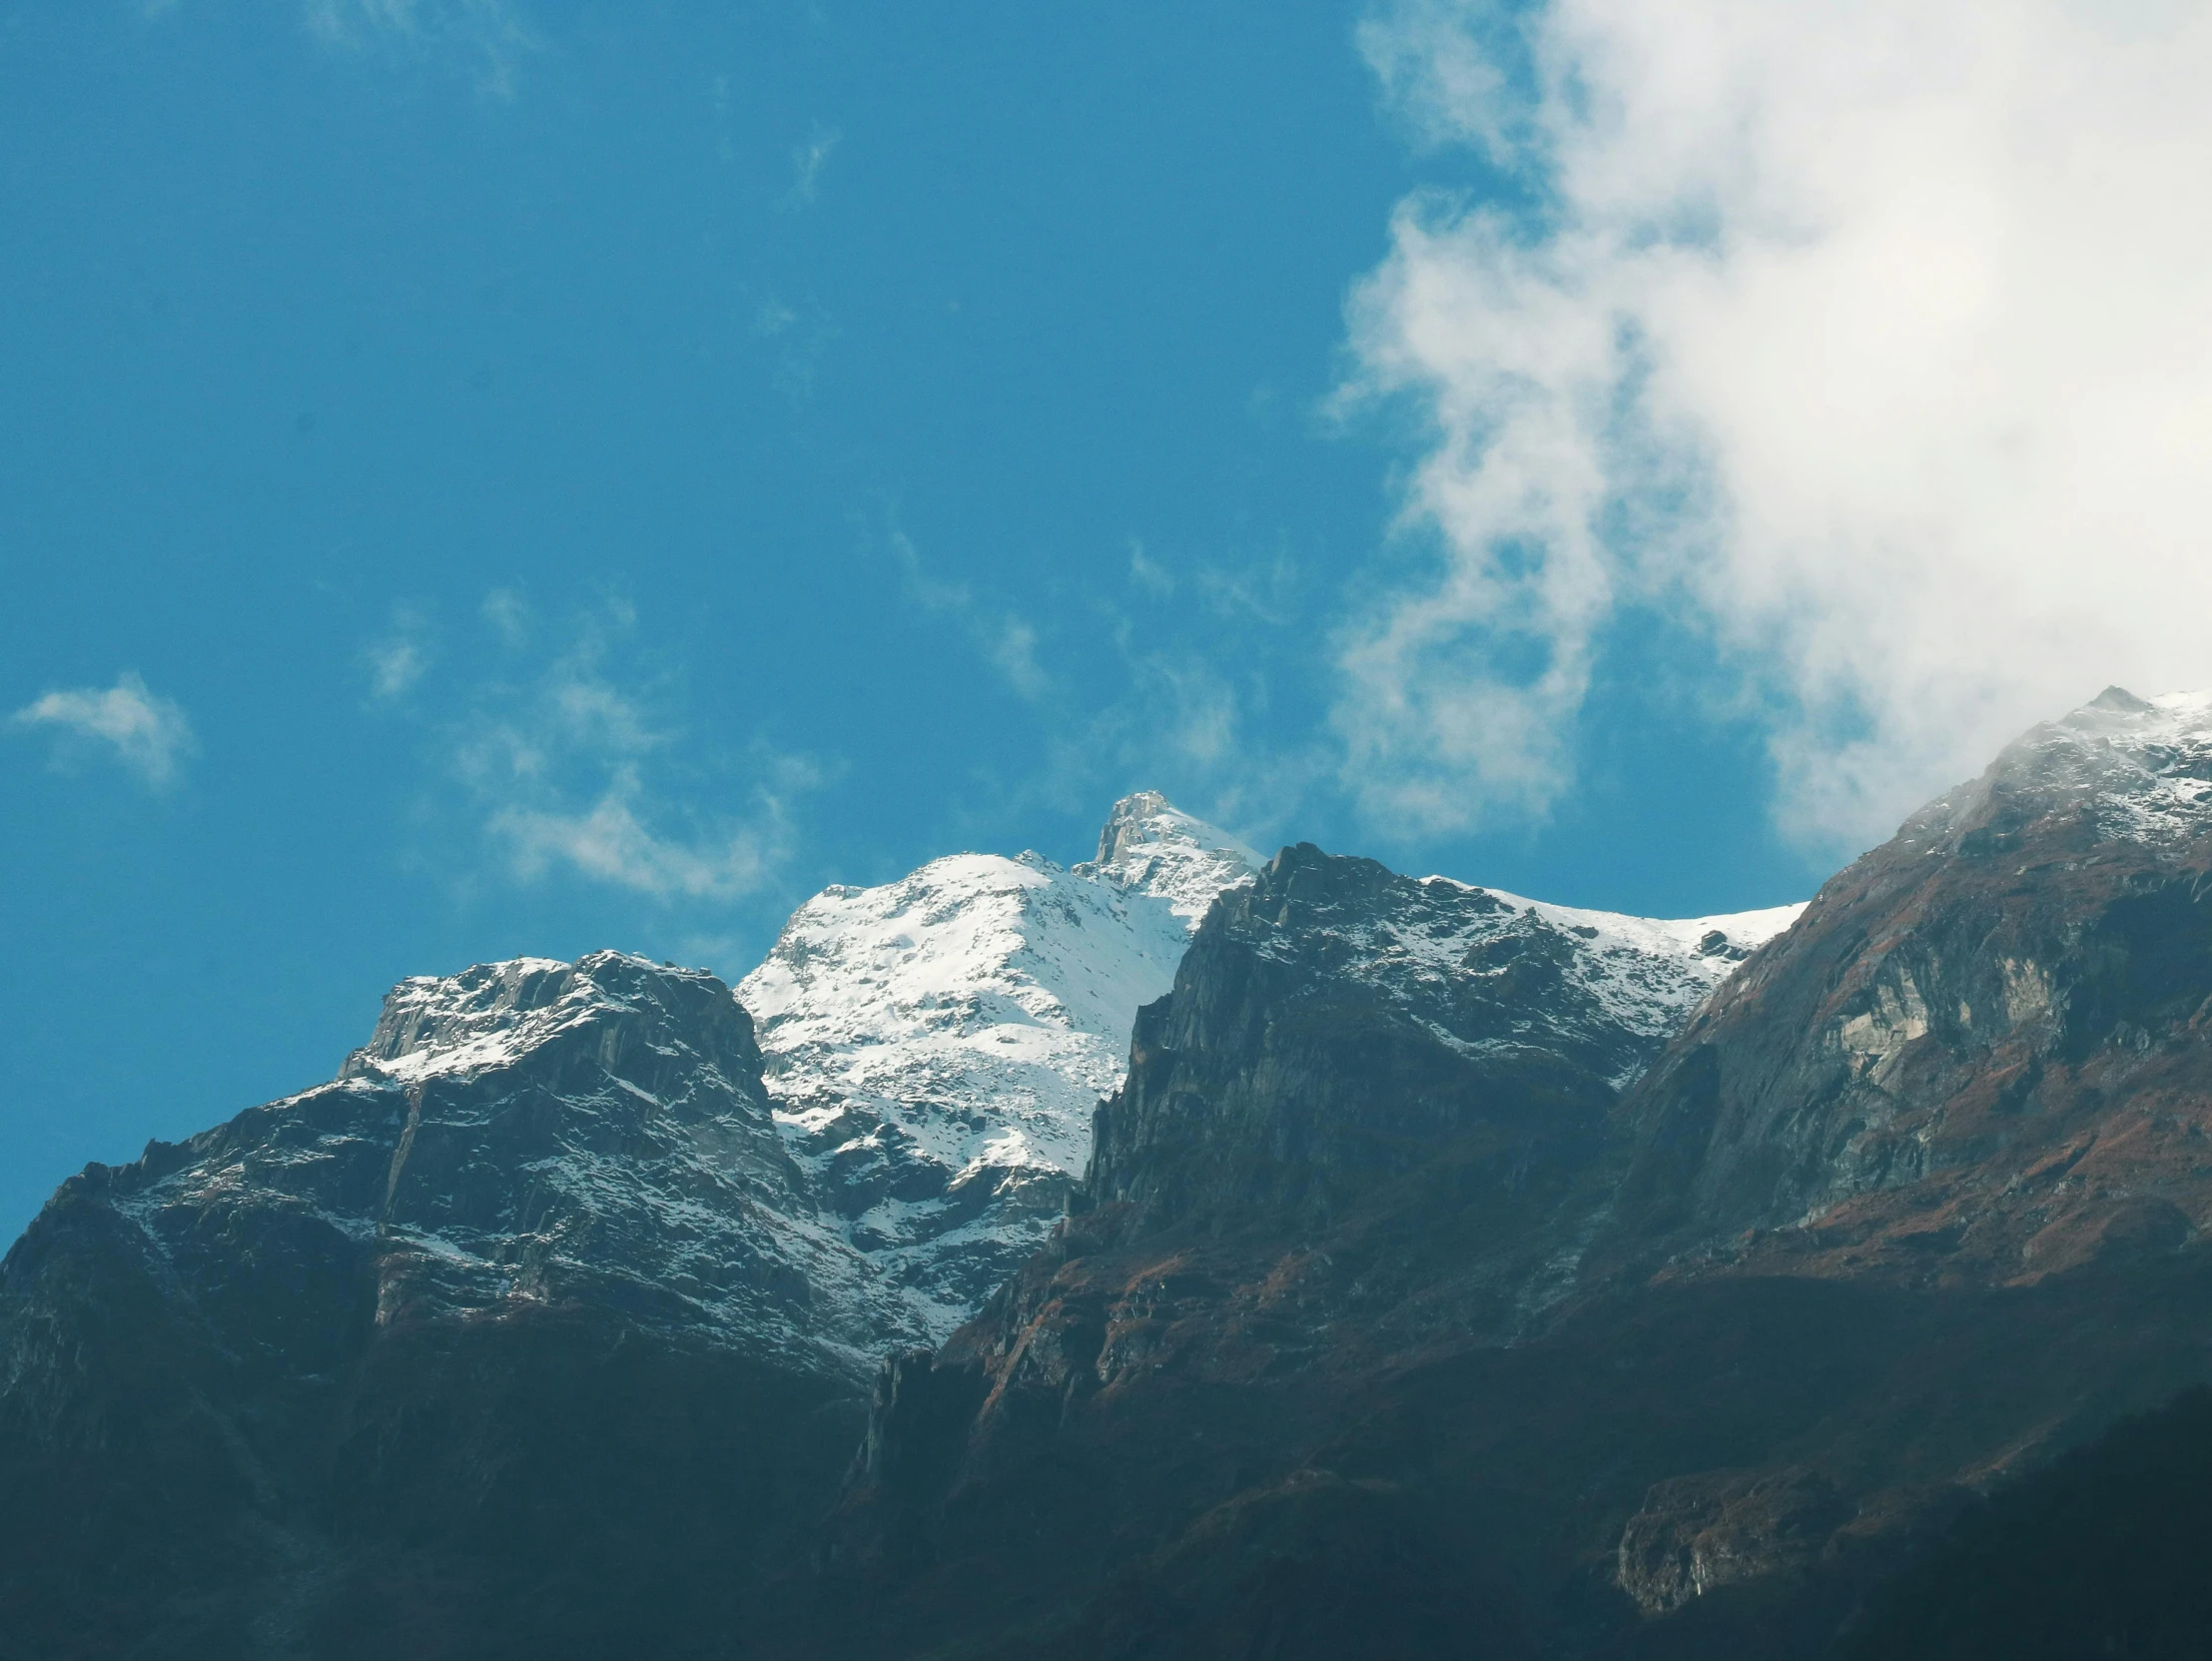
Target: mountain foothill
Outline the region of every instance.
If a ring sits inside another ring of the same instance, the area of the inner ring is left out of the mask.
[[[2212,696],[2115,690],[2027,735],[1796,907],[1678,921],[1581,911],[1296,843],[1267,859],[1148,791],[1116,803],[1091,861],[956,853],[882,887],[826,889],[738,984],[613,951],[406,980],[332,1081],[65,1183],[0,1265],[0,1659],[573,1661],[602,1657],[1155,1661],[1490,1657],[1505,1661],[2204,1655],[2212,1430]]]

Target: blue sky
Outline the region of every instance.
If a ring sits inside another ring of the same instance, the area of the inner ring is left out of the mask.
[[[1449,6],[658,4],[613,8],[524,0],[5,0],[0,5],[0,940],[11,1037],[0,1077],[0,1229],[13,1231],[62,1176],[329,1076],[397,977],[611,944],[743,974],[793,905],[826,882],[873,883],[966,847],[1084,858],[1113,797],[1149,785],[1265,846],[1296,838],[1574,903],[1677,916],[1793,900],[1993,732],[2077,700],[2061,685],[1972,680],[1968,750],[1935,749],[1832,818],[1805,779],[1871,754],[1922,682],[1792,645],[1827,601],[1731,607],[1697,550],[1716,475],[1756,507],[1760,475],[1715,473],[1736,452],[1630,419],[1653,365],[1552,356],[1498,369],[1550,313],[1502,282],[1574,223],[1577,133],[1495,15]],[[1497,466],[1545,411],[1600,408],[1609,482],[1575,525],[1528,507],[1551,483],[1498,504]],[[1421,297],[1440,284],[1462,335],[1424,331]],[[1553,298],[1598,292],[1559,258],[1543,268]]]

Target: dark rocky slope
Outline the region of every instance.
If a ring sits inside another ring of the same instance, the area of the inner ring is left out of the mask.
[[[859,1657],[1819,1656],[1874,1586],[1987,1490],[2212,1373],[2212,701],[2112,695],[2023,742],[1837,879],[1785,937],[1780,916],[1667,925],[1564,911],[1299,847],[1212,908],[1164,1001],[1146,1008],[1074,1208],[1040,1252],[945,1346],[920,1349],[913,1302],[824,1219],[774,1122],[749,1019],[718,981],[612,954],[406,983],[339,1081],[66,1187],[0,1267],[0,1656]]]
[[[2212,1645],[2212,1391],[2198,1387],[2160,1411],[2125,1420],[2104,1437],[1968,1511],[1927,1558],[1878,1591],[1844,1648],[1843,1661],[2069,1661],[2082,1657],[2122,1656],[2137,1661],[2196,1661]]]
[[[1453,1452],[1451,1436],[1353,1467],[1321,1452],[1392,1406],[1392,1389],[1467,1354],[1495,1355],[1546,1324],[1607,1213],[1627,1157],[1607,1128],[1619,1097],[1745,947],[1705,924],[1664,950],[1460,884],[1414,880],[1301,845],[1209,913],[1167,999],[1139,1014],[1126,1086],[1100,1110],[1087,1209],[941,1352],[904,1356],[885,1372],[859,1479],[833,1531],[819,1613],[856,1652],[927,1653],[940,1641],[992,1654],[1273,1655],[1521,1653],[1536,1628],[1506,1563],[1522,1550],[1467,1493],[1407,1479],[1406,1468]],[[1743,924],[1752,942],[1786,915]]]
[[[1124,1657],[1337,1655],[1356,1628],[1376,1655],[1818,1655],[1864,1593],[1987,1487],[2212,1372],[2212,720],[2202,702],[2110,695],[2021,743],[1830,884],[1795,929],[1753,957],[1626,1098],[1612,1099],[1604,1050],[1505,1010],[1515,1055],[1472,981],[1479,953],[1416,1011],[1331,956],[1329,912],[1369,874],[1301,852],[1209,917],[1167,1003],[1141,1017],[1129,1085],[1100,1116],[1097,1201],[944,1350],[901,1359],[882,1380],[864,1467],[828,1544],[824,1600],[857,1652]]]
[[[523,962],[397,989],[372,1040],[334,1082],[116,1170],[96,1166],[64,1187],[0,1266],[0,1655],[11,1657],[552,1657],[721,1652],[755,1570],[829,1493],[863,1422],[866,1379],[887,1322],[851,1253],[806,1227],[764,1093],[749,1019],[718,980],[607,953],[570,965]]]
[[[2212,1145],[2204,1112],[2212,1063],[2212,723],[2175,715],[2114,690],[2073,716],[2025,735],[1975,783],[1931,805],[1821,891],[1789,947],[1750,964],[1689,1027],[1629,1111],[1639,1161],[1622,1198],[1621,1250],[1768,1266],[1957,1285],[2024,1285],[2102,1257],[2156,1259],[2192,1241],[2212,1217]]]

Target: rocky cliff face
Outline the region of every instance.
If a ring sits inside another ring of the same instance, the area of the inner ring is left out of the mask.
[[[2207,1102],[2212,972],[2212,700],[2184,697],[2145,702],[2115,689],[2073,715],[2025,734],[1974,783],[1934,803],[1821,891],[1789,950],[1749,967],[1695,1022],[1632,1108],[1640,1162],[1623,1201],[1634,1229],[1623,1247],[1794,1257],[1793,1271],[1902,1274],[1980,1284],[2030,1281],[2106,1253],[2155,1254],[2181,1248],[2212,1220]]]
[[[1653,1490],[1624,1542],[1620,1581],[1648,1609],[1680,1607],[1706,1590],[1832,1559],[1868,1511],[1909,1512],[1909,1487],[1952,1483],[1974,1492],[2111,1419],[2205,1377],[2211,1331],[2190,1305],[2207,1272],[2200,1242],[2212,1204],[2212,699],[2188,694],[2145,701],[2116,689],[2012,744],[1979,779],[1933,803],[1822,890],[1787,946],[1751,962],[1691,1024],[1620,1115],[1634,1155],[1613,1229],[1593,1253],[1617,1280],[1732,1285],[1777,1277],[1854,1285],[1905,1305],[1939,1298],[1952,1306],[1950,1333],[1919,1339],[1898,1394],[1924,1400],[1918,1417],[1861,1403],[1865,1418],[1792,1474],[1828,1497],[1789,1521],[1763,1515],[1745,1472],[1710,1472]],[[1977,1354],[2011,1354],[2017,1371],[1929,1400],[1922,1375],[1942,1375]],[[2041,1352],[2019,1348],[2021,1329],[2043,1332]]]
[[[880,1613],[852,1598],[848,1640],[861,1648],[899,1629],[1001,1644],[1004,1655],[1327,1655],[1350,1623],[1390,1654],[1821,1655],[1859,1595],[1975,1492],[2212,1372],[2212,1255],[2198,1243],[2212,1206],[2212,700],[2112,694],[2023,741],[1827,886],[1797,924],[1735,966],[1703,1008],[1687,983],[1668,1019],[1598,1021],[1591,955],[1518,906],[1294,850],[1208,920],[1167,1002],[1140,1015],[1128,1085],[1101,1114],[1092,1212],[1074,1218],[982,1314],[933,1356],[907,1356],[879,1392],[868,1465],[834,1533],[833,1572],[865,1580]],[[1021,1591],[988,1617],[961,1606],[956,1589],[984,1578]]]
[[[1200,931],[1170,997],[1138,1013],[1126,1087],[1099,1112],[1088,1190],[1095,1203],[1128,1205],[1144,1227],[1195,1216],[1246,1221],[1269,1213],[1325,1220],[1380,1181],[1420,1167],[1476,1124],[1487,1126],[1540,1163],[1539,1146],[1586,1141],[1625,1085],[1634,1081],[1733,966],[1796,917],[1797,909],[1664,923],[1543,905],[1436,877],[1419,881],[1304,845],[1282,852],[1255,885],[1227,894]]]

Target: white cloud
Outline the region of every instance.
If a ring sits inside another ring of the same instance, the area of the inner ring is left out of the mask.
[[[536,39],[514,0],[302,0],[309,30],[327,45],[339,48],[396,46],[419,52],[451,52],[474,64],[485,91],[511,95],[519,61],[536,47]]]
[[[895,527],[887,533],[890,549],[902,570],[910,596],[926,610],[958,619],[979,651],[1021,697],[1034,703],[1045,699],[1053,687],[1037,658],[1038,632],[1020,613],[978,600],[970,585],[940,580],[929,571],[910,537]]]
[[[1019,693],[1033,700],[1045,694],[1049,683],[1036,657],[1037,633],[1034,627],[1017,616],[1010,615],[991,624],[985,638],[985,655]]]
[[[401,698],[419,682],[431,664],[423,617],[403,607],[395,614],[389,633],[366,646],[364,653],[369,675],[370,698],[386,703]]]
[[[1141,541],[1131,536],[1127,544],[1130,582],[1156,600],[1172,598],[1176,586],[1173,574],[1147,554]]]
[[[481,614],[499,634],[504,644],[511,648],[520,647],[528,640],[532,619],[527,599],[519,589],[512,587],[500,587],[488,591],[480,605]]]
[[[788,210],[811,205],[815,200],[821,175],[842,138],[841,131],[816,123],[806,142],[794,148],[792,154],[793,182],[783,204]]]
[[[731,900],[756,892],[772,879],[790,853],[790,825],[784,797],[762,790],[750,820],[718,836],[690,839],[662,835],[641,816],[643,788],[635,767],[618,766],[602,795],[579,812],[509,805],[494,812],[487,826],[492,835],[508,847],[516,876],[528,882],[563,864],[586,877],[663,899]]]
[[[1433,566],[1399,581],[1344,639],[1336,722],[1367,805],[1441,829],[1503,812],[1540,813],[1572,779],[1574,727],[1609,628],[1636,607],[1713,642],[1771,708],[1786,824],[1813,843],[1864,843],[1924,796],[1977,768],[2010,733],[2118,681],[2145,692],[2212,679],[2212,12],[2188,4],[1954,0],[1557,0],[1514,26],[1492,9],[1422,0],[1378,15],[1363,40],[1393,99],[1427,134],[1477,144],[1532,185],[1539,207],[1519,217],[1428,194],[1401,205],[1390,258],[1354,296],[1355,396],[1408,401],[1428,433],[1403,499],[1408,546],[1434,548]]]
[[[376,643],[368,649],[372,695],[380,700],[401,696],[419,680],[427,665],[424,652],[416,642],[402,638]]]
[[[794,804],[821,781],[810,762],[758,748],[744,759],[740,809],[717,812],[683,804],[730,791],[729,769],[710,764],[665,711],[672,699],[666,678],[623,664],[619,648],[636,627],[634,610],[616,600],[585,621],[573,646],[548,664],[478,690],[473,715],[454,731],[453,764],[483,813],[483,828],[517,880],[534,883],[558,869],[661,900],[732,901],[754,894],[773,881],[792,853]],[[527,613],[510,591],[486,601],[485,618],[517,650],[529,637]]]
[[[139,674],[124,671],[113,688],[50,691],[14,713],[11,720],[18,725],[51,727],[76,738],[110,746],[123,762],[141,774],[150,786],[159,790],[175,782],[180,766],[197,746],[188,719],[175,701],[151,692]]]

